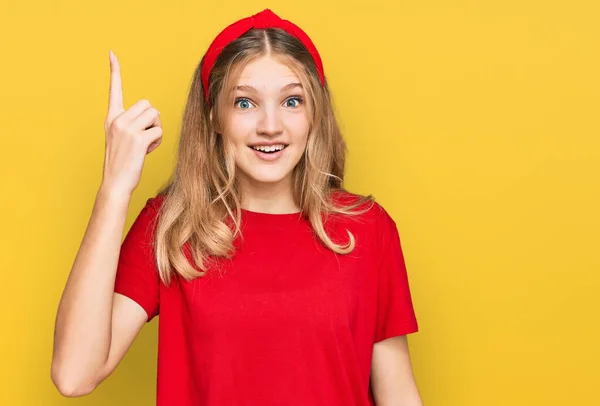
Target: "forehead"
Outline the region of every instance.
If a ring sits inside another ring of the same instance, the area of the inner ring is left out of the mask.
[[[237,80],[237,85],[250,85],[260,90],[279,89],[287,84],[291,82],[300,82],[298,75],[293,71],[289,65],[272,56],[268,55],[253,60],[246,64],[242,69]]]

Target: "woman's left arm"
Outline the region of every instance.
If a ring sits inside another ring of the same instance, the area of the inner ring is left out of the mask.
[[[374,344],[372,360],[371,377],[371,386],[376,406],[422,406],[423,404],[416,385],[411,363],[406,335],[388,338]]]

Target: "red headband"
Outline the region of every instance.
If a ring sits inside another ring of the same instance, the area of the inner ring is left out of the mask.
[[[244,18],[233,23],[227,27],[214,39],[205,55],[201,73],[203,88],[207,103],[210,99],[208,88],[209,75],[217,58],[223,49],[232,41],[238,38],[252,28],[266,29],[267,28],[278,28],[282,29],[302,42],[311,55],[316,65],[321,85],[324,86],[325,80],[322,62],[319,53],[311,40],[305,32],[290,21],[282,19],[269,9],[266,9],[261,12],[249,17]]]

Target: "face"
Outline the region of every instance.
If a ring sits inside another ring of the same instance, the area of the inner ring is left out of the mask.
[[[272,57],[264,56],[251,62],[244,67],[233,91],[233,102],[225,110],[222,123],[224,141],[229,143],[233,150],[237,172],[242,184],[258,187],[268,185],[291,186],[292,174],[294,168],[302,157],[306,146],[310,126],[305,99],[305,93],[296,74],[288,67]]]

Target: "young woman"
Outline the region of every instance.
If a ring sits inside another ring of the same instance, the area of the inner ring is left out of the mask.
[[[59,305],[51,370],[53,382],[64,396],[80,396],[92,392],[116,367],[144,324],[160,314],[157,386],[157,404],[162,406],[287,405],[422,405],[410,364],[406,335],[418,331],[399,236],[394,221],[372,197],[355,195],[343,189],[345,145],[336,122],[320,56],[310,39],[301,29],[267,9],[226,27],[213,41],[195,73],[184,114],[176,170],[164,189],[148,200],[121,244],[121,237],[132,192],[139,182],[145,155],[161,144],[162,130],[159,112],[145,99],[124,110],[118,60],[111,54],[111,84],[106,129],[106,154],[103,178],[88,226]]]

